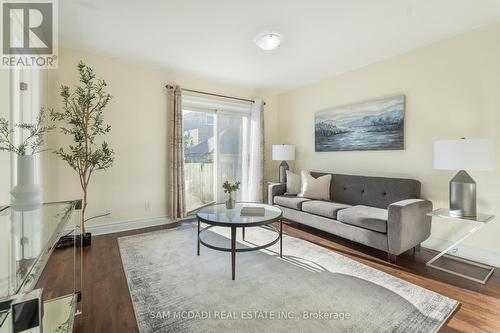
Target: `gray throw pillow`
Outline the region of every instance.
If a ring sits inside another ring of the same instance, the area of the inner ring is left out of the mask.
[[[287,178],[286,187],[286,194],[289,195],[298,195],[301,190],[301,177],[298,175],[288,170],[286,170],[286,180]]]

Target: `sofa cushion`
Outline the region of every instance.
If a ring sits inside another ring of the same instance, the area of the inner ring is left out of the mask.
[[[274,199],[274,204],[298,210],[301,210],[303,202],[310,201],[310,199],[294,196],[275,196]]]
[[[296,195],[300,193],[301,189],[301,176],[294,173],[288,170],[286,170],[286,194],[291,195]]]
[[[328,174],[317,178],[313,177],[308,171],[301,170],[301,191],[298,196],[312,199],[325,200],[330,200],[330,191],[331,175]]]
[[[353,206],[345,204],[333,202],[316,200],[313,200],[302,203],[302,211],[317,215],[335,219],[337,218],[337,212],[342,209],[348,208]]]
[[[386,209],[391,204],[403,200],[420,198],[420,182],[416,180],[395,178],[375,177],[336,174],[332,174],[330,190],[330,200],[344,203],[352,205],[361,205]],[[312,177],[320,177],[328,173],[311,172]]]
[[[383,233],[387,233],[387,227],[388,211],[385,209],[359,205],[340,210],[337,214],[337,220],[344,223]]]

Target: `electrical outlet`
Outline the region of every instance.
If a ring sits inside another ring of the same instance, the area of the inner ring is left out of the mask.
[[[151,210],[151,206],[152,206],[150,201],[145,201],[145,210],[146,212],[150,212]]]

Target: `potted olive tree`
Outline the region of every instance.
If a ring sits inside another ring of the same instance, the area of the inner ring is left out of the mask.
[[[9,121],[0,116],[0,151],[7,151],[17,155],[17,178],[16,185],[11,191],[13,198],[12,206],[21,209],[32,209],[42,203],[42,189],[40,185],[35,182],[35,156],[43,151],[44,139],[45,134],[54,128],[54,126],[45,124],[45,109],[42,108],[37,117],[35,123],[22,123],[16,124],[11,128],[9,125]],[[16,143],[12,140],[16,128],[21,131],[23,139],[20,143]]]
[[[107,85],[105,81],[97,78],[92,68],[81,62],[77,65],[80,84],[72,89],[65,85],[61,85],[60,94],[62,101],[62,111],[51,111],[51,119],[60,123],[60,132],[71,137],[73,141],[70,145],[58,149],[54,152],[73,169],[78,175],[83,195],[81,218],[83,246],[91,245],[91,234],[86,232],[84,223],[90,219],[85,217],[88,203],[88,188],[91,177],[95,171],[108,169],[112,166],[114,159],[114,152],[103,138],[111,129],[110,125],[105,124],[103,112],[112,97],[105,89]]]

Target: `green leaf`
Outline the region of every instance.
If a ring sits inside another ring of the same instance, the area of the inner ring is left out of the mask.
[[[59,129],[62,134],[70,137],[73,142],[66,147],[62,147],[53,152],[57,155],[79,174],[83,192],[86,191],[93,170],[104,170],[110,168],[114,161],[114,152],[104,139],[105,134],[109,133],[112,127],[104,122],[104,111],[112,97],[105,89],[107,85],[104,80],[96,78],[94,71],[91,67],[80,61],[77,66],[79,81],[78,86],[71,88],[65,85],[60,86],[60,95],[63,101],[61,110],[51,112],[51,119],[59,124]]]

